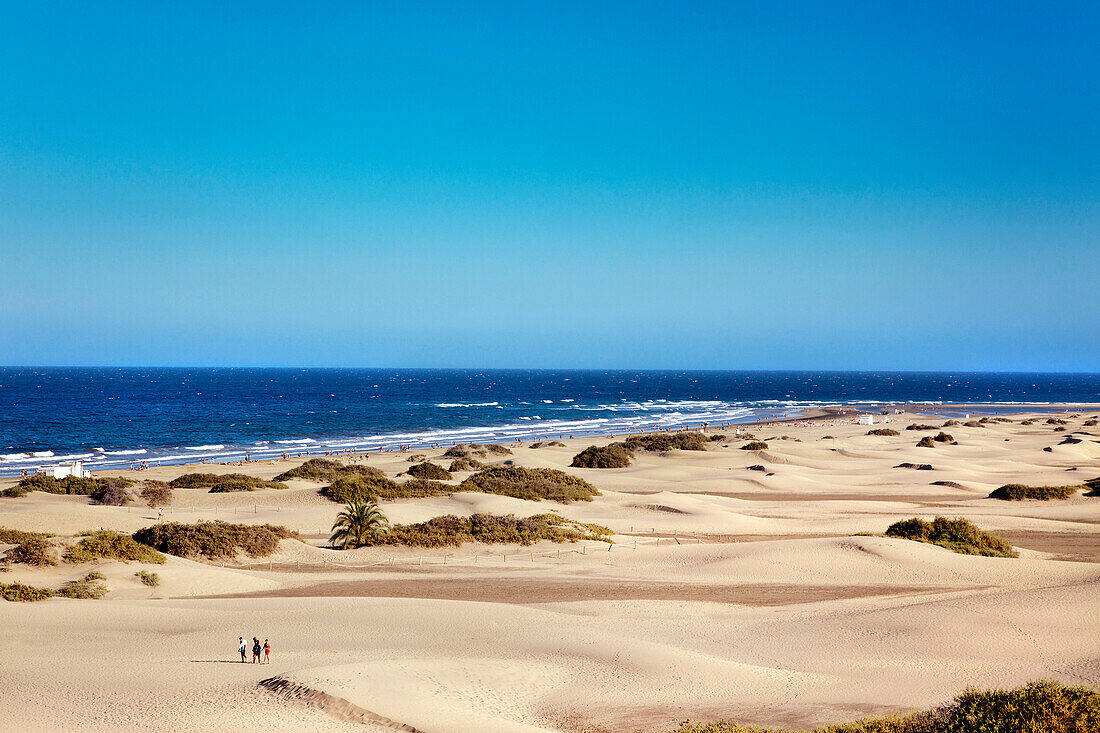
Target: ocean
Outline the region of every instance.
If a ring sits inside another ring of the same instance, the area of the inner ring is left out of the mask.
[[[17,475],[23,470],[79,458],[96,468],[127,467],[132,461],[175,463],[279,456],[282,452],[318,454],[351,448],[360,451],[459,442],[494,442],[633,432],[701,423],[741,423],[796,414],[801,410],[822,405],[891,403],[924,404],[931,413],[946,414],[937,404],[989,404],[984,413],[1042,408],[1051,403],[1100,403],[1100,374],[1002,374],[978,373],[656,371],[198,368],[46,368],[0,367],[0,475]]]

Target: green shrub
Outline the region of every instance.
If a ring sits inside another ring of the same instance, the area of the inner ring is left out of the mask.
[[[144,570],[140,570],[136,575],[144,585],[151,587],[155,587],[160,585],[160,578],[157,573]]]
[[[504,446],[493,444],[480,445],[473,443],[468,444],[458,444],[448,449],[442,456],[448,458],[468,458],[472,456],[476,456],[484,458],[491,454],[496,455],[512,455],[512,451]]]
[[[20,479],[18,486],[27,491],[42,491],[47,493],[92,496],[109,488],[124,489],[135,483],[129,479],[119,477],[101,478],[68,476],[58,480],[51,476],[37,474]]]
[[[56,595],[73,599],[96,600],[101,599],[108,591],[102,575],[95,570],[81,579],[70,582],[57,591]]]
[[[982,690],[968,689],[951,702],[928,711],[862,720],[817,728],[801,733],[1096,733],[1100,728],[1100,693],[1088,687],[1068,686],[1052,681],[1040,681],[1010,690]],[[795,732],[738,725],[728,720],[709,723],[683,723],[675,733],[791,733]]]
[[[768,443],[761,441],[752,441],[740,446],[740,449],[748,451],[765,450],[768,448]]]
[[[1018,501],[1031,499],[1038,500],[1059,500],[1068,499],[1079,490],[1085,489],[1088,485],[1056,486],[1031,486],[1020,484],[1006,484],[994,490],[988,497],[991,498],[1014,501]]]
[[[384,478],[385,474],[380,470],[371,466],[355,464],[349,465],[336,460],[324,458],[309,459],[301,465],[276,476],[274,481],[283,481],[288,479],[297,478],[318,481],[332,481],[338,478],[347,478],[358,476]]]
[[[867,435],[880,436],[899,436],[900,434],[897,430],[886,428],[876,428],[878,429],[873,429],[867,432]]]
[[[74,564],[90,562],[103,558],[114,559],[126,562],[133,561],[145,563],[161,564],[165,563],[165,557],[146,543],[144,544],[127,535],[110,530],[97,530],[83,533],[79,542],[67,550],[63,558],[65,562]]]
[[[16,602],[33,602],[48,599],[54,595],[53,591],[43,588],[38,588],[17,582],[10,584],[0,583],[0,595],[5,601]]]
[[[906,430],[923,431],[929,430],[933,430],[938,429],[934,426],[925,424],[911,424],[906,427]]]
[[[592,497],[600,495],[599,491],[585,480],[570,475],[558,470],[542,468],[532,469],[513,466],[493,466],[479,472],[468,478],[459,485],[458,491],[478,491],[509,496],[527,500],[538,500],[545,499],[566,503],[578,500],[591,501]]]
[[[690,432],[656,433],[630,437],[621,444],[629,451],[634,452],[638,451],[661,452],[676,449],[680,450],[703,451],[707,449],[708,439],[702,433]]]
[[[621,468],[630,466],[634,454],[623,443],[612,443],[606,446],[590,446],[574,457],[570,466],[580,468]]]
[[[428,461],[416,464],[410,467],[407,472],[411,476],[421,479],[429,480],[444,481],[452,479],[451,475],[447,470],[436,464]]]
[[[484,464],[472,458],[460,458],[452,461],[448,469],[452,473],[466,471],[473,471],[482,468]]]
[[[931,436],[925,436],[920,439],[916,445],[917,447],[935,448],[935,442]]]
[[[113,506],[124,506],[132,503],[133,498],[127,488],[129,481],[122,479],[108,479],[104,484],[94,490],[90,495],[90,497],[94,503]]]
[[[950,519],[943,517],[936,517],[932,523],[916,518],[896,522],[887,529],[886,536],[935,544],[958,553],[994,557],[1018,557],[1011,545],[996,535],[984,531],[962,518]]]
[[[0,527],[0,544],[19,544],[33,538],[53,536],[47,533],[31,532]]]
[[[132,539],[165,553],[182,557],[204,556],[210,559],[233,558],[241,551],[252,557],[267,557],[277,549],[279,541],[294,536],[286,527],[266,524],[262,525],[231,524],[218,521],[201,521],[194,524],[184,524],[174,522],[154,525],[135,532]]]
[[[52,545],[44,535],[33,535],[23,540],[5,554],[4,560],[9,563],[20,563],[38,567],[53,566],[57,564],[54,558]]]
[[[953,436],[942,431],[935,436],[934,436],[933,440],[937,442],[950,443],[954,442]]]
[[[19,485],[17,485],[0,491],[0,497],[9,498],[21,498],[26,496],[29,492],[27,489]]]
[[[456,487],[435,481],[414,478],[404,483],[398,483],[385,477],[356,476],[336,479],[332,484],[322,489],[321,493],[332,500],[344,504],[382,499],[417,498],[452,493]]]
[[[173,492],[168,483],[160,481],[150,480],[146,480],[140,493],[141,498],[151,507],[158,507],[167,506],[171,504],[173,500]]]
[[[575,522],[553,514],[542,514],[519,520],[513,515],[500,516],[484,514],[476,514],[466,518],[450,515],[434,518],[426,522],[406,525],[395,525],[387,534],[373,535],[367,543],[431,548],[462,545],[467,542],[531,545],[541,540],[547,540],[558,543],[585,540],[609,541],[611,531],[603,526]]]
[[[239,473],[218,474],[208,473],[194,473],[181,475],[168,483],[168,487],[185,489],[200,488],[210,488],[212,493],[219,493],[231,491],[250,491],[258,489],[287,489],[286,484],[276,481],[270,481]]]

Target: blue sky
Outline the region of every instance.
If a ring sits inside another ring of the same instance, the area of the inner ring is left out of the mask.
[[[1100,51],[1100,12],[1095,3],[637,3],[195,3],[178,8],[149,3],[3,3],[0,51],[0,364],[449,366],[1100,371]]]

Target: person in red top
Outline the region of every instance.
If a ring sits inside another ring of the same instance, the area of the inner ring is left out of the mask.
[[[270,646],[268,640],[265,639],[263,646],[264,658],[264,663],[270,663]]]

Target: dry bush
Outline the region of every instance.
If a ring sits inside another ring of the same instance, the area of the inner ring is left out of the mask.
[[[63,558],[65,562],[74,564],[90,562],[103,558],[119,560],[125,562],[132,561],[146,563],[163,564],[166,558],[146,543],[144,544],[130,536],[110,530],[100,530],[82,532],[79,542],[67,550]]]
[[[895,436],[899,436],[900,434],[897,430],[886,428],[878,428],[867,431],[867,435],[880,436],[887,436],[891,437]]]
[[[484,514],[476,514],[470,517],[443,516],[421,523],[395,526],[386,534],[372,535],[367,544],[381,544],[431,548],[462,545],[467,542],[530,545],[541,540],[547,540],[558,543],[585,540],[609,541],[611,531],[605,527],[571,521],[554,514],[542,514],[520,519],[512,515],[499,516]]]
[[[630,466],[634,453],[622,443],[612,443],[606,446],[590,446],[574,457],[571,463],[571,467],[590,468],[621,468]]]
[[[158,507],[167,506],[171,504],[173,500],[173,491],[169,484],[165,482],[153,480],[146,480],[143,485],[140,495],[149,507]]]
[[[407,472],[411,476],[421,479],[440,481],[452,480],[450,472],[440,466],[429,461],[416,464],[410,467]]]
[[[896,522],[887,529],[886,536],[923,542],[937,545],[961,554],[1011,558],[1017,557],[1017,553],[1009,543],[996,535],[984,531],[962,518],[950,519],[943,517],[936,517],[931,523],[917,518]]]
[[[234,524],[217,521],[201,521],[194,524],[170,523],[159,524],[144,528],[133,535],[133,539],[162,552],[181,557],[203,556],[210,559],[233,558],[241,551],[253,558],[270,556],[278,547],[279,541],[293,536],[292,532],[285,527],[267,524],[261,525]]]
[[[1006,484],[996,489],[990,493],[989,498],[1014,501],[1029,500],[1062,500],[1070,498],[1076,492],[1087,488],[1087,485],[1057,486],[1031,486],[1020,484]]]
[[[457,489],[461,491],[480,491],[486,493],[500,494],[528,500],[538,500],[545,499],[566,503],[578,500],[591,501],[592,497],[600,495],[599,491],[585,480],[570,475],[558,470],[542,468],[534,469],[512,466],[494,466],[478,472],[461,483]]]
[[[656,433],[630,437],[621,444],[631,452],[638,451],[661,452],[677,449],[695,451],[705,451],[710,441],[703,434],[696,432],[677,432],[673,433]]]

